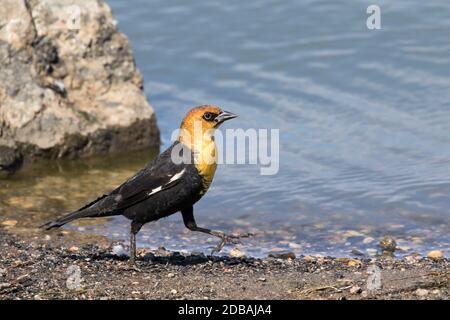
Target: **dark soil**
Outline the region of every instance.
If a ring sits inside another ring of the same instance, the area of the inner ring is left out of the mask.
[[[127,258],[114,255],[110,244],[100,246],[84,244],[79,247],[69,246],[61,242],[9,234],[0,228],[0,300],[5,299],[450,299],[450,275],[449,260],[445,258],[435,261],[421,257],[411,257],[402,260],[382,258],[376,260],[321,257],[298,257],[294,259],[276,259],[232,258],[225,256],[206,256],[200,253],[185,255],[160,249],[156,251],[140,250],[138,262],[139,271],[128,268]],[[377,279],[381,280],[381,287],[376,285]]]

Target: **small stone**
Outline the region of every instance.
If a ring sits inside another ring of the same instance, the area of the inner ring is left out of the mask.
[[[12,227],[16,225],[17,224],[17,220],[6,220],[1,223],[3,226]]]
[[[360,266],[362,264],[360,260],[356,259],[350,259],[347,264],[350,267]]]
[[[415,292],[416,295],[422,297],[426,296],[427,294],[428,296],[429,291],[425,289],[417,289]]]
[[[2,289],[9,288],[11,285],[11,283],[0,283],[0,291]]]
[[[287,260],[288,259],[295,259],[296,257],[294,253],[289,251],[284,251],[286,252],[270,252],[268,256],[272,258]]]
[[[438,295],[442,292],[438,289],[436,289],[432,291],[432,294],[437,295]]]
[[[266,282],[266,278],[262,277],[261,277],[257,279],[259,280],[257,281]]]
[[[126,251],[125,250],[122,245],[114,245],[112,249],[112,253],[115,255],[119,257],[127,257],[128,255]]]
[[[171,294],[175,295],[176,294],[178,293],[177,290],[173,289],[171,290]]]
[[[428,251],[427,257],[432,260],[439,260],[443,258],[443,252],[440,250],[433,250],[429,252]]]
[[[169,278],[174,278],[175,276],[175,274],[173,273],[168,273],[167,276]]]
[[[407,256],[403,259],[409,264],[414,264],[418,262],[421,258],[419,254],[412,254]]]
[[[25,274],[23,275],[22,275],[16,278],[15,281],[17,283],[22,283],[28,280],[29,278],[29,274]]]
[[[350,293],[353,294],[360,294],[362,291],[361,287],[357,286],[352,286],[350,289]]]
[[[245,253],[240,250],[240,249],[236,247],[234,248],[230,251],[230,256],[236,258],[241,258],[245,257]]]
[[[7,275],[6,274],[6,269],[0,268],[0,277]]]
[[[391,252],[391,253],[395,251],[397,246],[396,242],[394,238],[390,236],[384,236],[381,240],[380,242],[380,246],[382,250],[387,252]]]
[[[70,252],[74,253],[79,251],[79,248],[76,246],[72,246],[67,250]]]

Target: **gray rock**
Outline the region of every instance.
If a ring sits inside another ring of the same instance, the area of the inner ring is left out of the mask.
[[[23,158],[21,153],[17,150],[14,150],[13,148],[5,146],[0,145],[0,172],[2,171],[5,173],[13,173],[21,167],[23,162]]]
[[[119,152],[146,147],[159,147],[159,134],[154,113],[143,92],[143,79],[136,67],[127,38],[118,31],[110,9],[103,0],[90,1],[80,0],[3,0],[0,10],[0,146],[8,147],[14,156],[0,157],[0,171],[10,168],[9,163],[16,163],[22,156],[26,164],[37,158],[49,158],[76,157],[113,152]]]

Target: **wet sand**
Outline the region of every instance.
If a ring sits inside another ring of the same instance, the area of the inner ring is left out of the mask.
[[[143,249],[139,250],[138,266],[140,271],[129,269],[126,257],[121,257],[114,253],[113,244],[105,239],[99,239],[94,246],[73,237],[67,242],[67,233],[59,233],[51,237],[40,234],[26,236],[11,234],[0,227],[0,299],[450,299],[450,264],[447,258],[435,260],[418,256],[411,256],[403,259],[381,258],[377,260],[303,256],[291,259],[266,258],[262,259],[246,258],[233,258],[226,256],[206,256],[200,253],[182,254],[161,249],[154,251]]]

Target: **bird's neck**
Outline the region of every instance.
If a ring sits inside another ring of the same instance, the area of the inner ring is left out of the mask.
[[[211,130],[201,134],[193,135],[188,132],[184,131],[180,132],[179,141],[190,148],[192,151],[194,164],[199,173],[202,177],[203,180],[204,192],[207,190],[212,182],[217,166],[217,149],[216,144],[214,140],[214,132]]]

